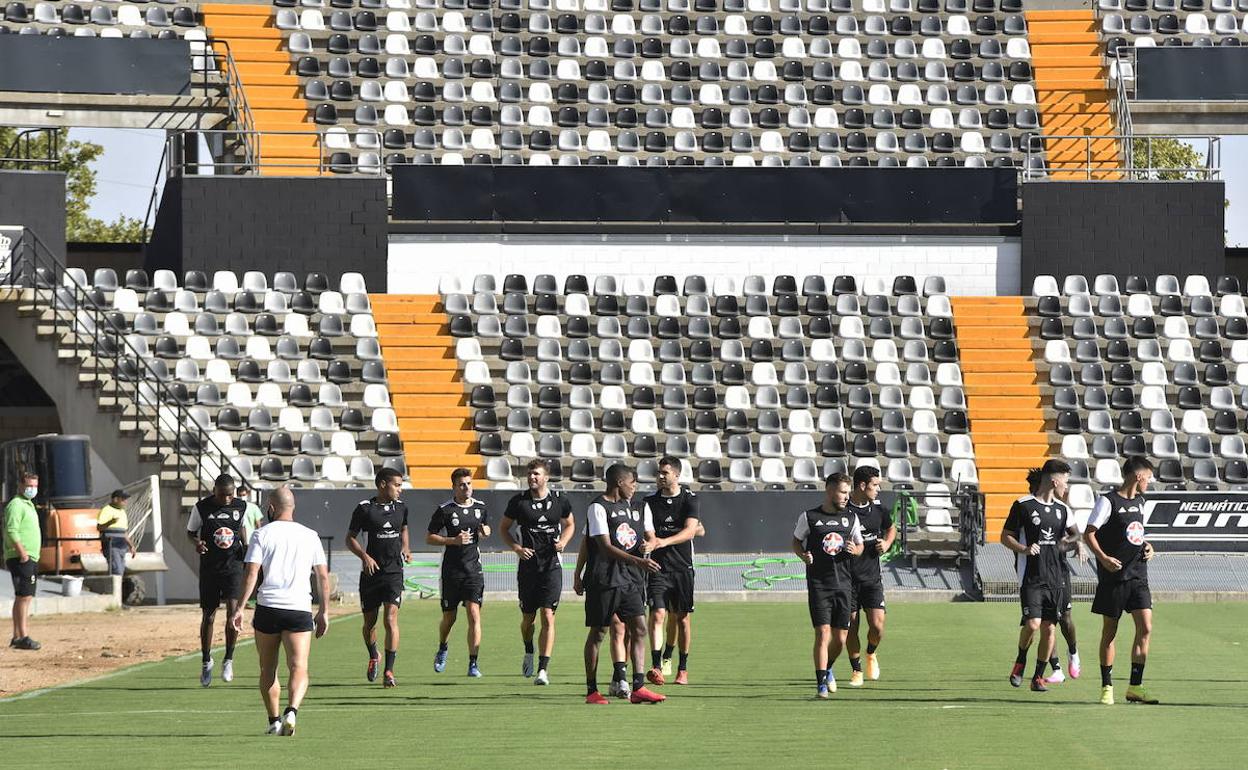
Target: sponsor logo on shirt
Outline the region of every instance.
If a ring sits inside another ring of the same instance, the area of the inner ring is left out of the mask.
[[[822,547],[825,552],[830,555],[834,555],[840,552],[844,546],[844,539],[841,534],[834,532],[830,532],[824,536],[822,543]]]
[[[1127,539],[1132,545],[1139,546],[1143,544],[1145,535],[1145,528],[1141,522],[1130,522],[1126,528],[1126,535]]]
[[[213,532],[213,542],[219,548],[224,550],[232,547],[235,540],[235,535],[234,530],[228,527],[220,527]]]
[[[616,539],[624,550],[629,550],[635,546],[637,542],[637,535],[635,530],[627,523],[622,523],[616,527]]]

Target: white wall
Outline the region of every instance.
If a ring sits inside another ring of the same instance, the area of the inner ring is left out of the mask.
[[[560,280],[568,274],[639,276],[652,280],[655,275],[672,274],[681,279],[688,274],[737,276],[791,274],[801,280],[804,275],[818,273],[829,277],[846,273],[858,277],[860,288],[866,278],[902,275],[914,275],[919,281],[931,274],[944,275],[950,294],[990,295],[1019,293],[1021,243],[1018,239],[994,236],[854,236],[850,237],[796,236],[612,235],[391,235],[389,249],[388,279],[390,293],[436,293],[442,276],[457,275],[470,286],[473,275],[490,272],[499,278],[509,273],[556,275]]]

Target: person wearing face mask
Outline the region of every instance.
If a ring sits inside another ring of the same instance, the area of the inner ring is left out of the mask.
[[[13,633],[9,644],[10,648],[22,650],[39,650],[41,645],[29,637],[28,620],[30,608],[35,594],[37,565],[41,544],[41,534],[34,499],[38,492],[38,475],[27,472],[21,475],[18,495],[8,502],[4,510],[4,556],[7,569],[11,575],[15,595],[12,612]]]

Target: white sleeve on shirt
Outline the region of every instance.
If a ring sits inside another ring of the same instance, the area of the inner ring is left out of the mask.
[[[588,513],[588,534],[593,537],[608,535],[607,514],[605,507],[598,503],[594,503],[589,506]]]
[[[1107,497],[1103,496],[1099,496],[1096,500],[1086,526],[1093,527],[1099,529],[1107,522],[1111,512],[1111,504]]]
[[[643,518],[643,531],[651,533],[655,532],[652,513],[649,505],[647,503],[644,507]]]
[[[315,548],[312,563],[313,567],[327,564],[327,562],[322,540],[314,530],[309,529],[310,537],[314,544]]]
[[[855,513],[850,535],[850,541],[857,544],[861,544],[864,542],[862,534],[862,529],[860,521]]]
[[[263,547],[261,544],[261,533],[257,530],[252,535],[246,553],[244,561],[247,563],[263,564]]]
[[[810,531],[808,517],[804,511],[798,517],[793,534],[794,539],[801,541],[805,540]]]
[[[202,520],[198,511],[197,507],[192,507],[191,513],[187,525],[187,532],[198,532],[202,527]]]

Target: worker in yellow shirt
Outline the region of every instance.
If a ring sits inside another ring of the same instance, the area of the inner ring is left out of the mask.
[[[109,504],[101,507],[97,520],[97,528],[100,533],[103,553],[108,562],[110,575],[121,576],[125,571],[125,557],[128,552],[132,557],[135,553],[135,549],[128,535],[128,518],[125,508],[129,495],[124,489],[118,489],[111,492]]]

